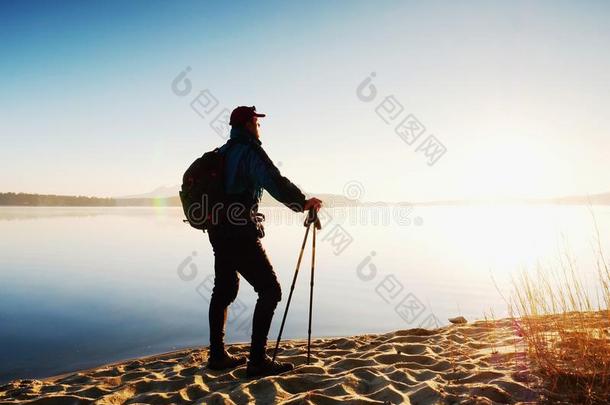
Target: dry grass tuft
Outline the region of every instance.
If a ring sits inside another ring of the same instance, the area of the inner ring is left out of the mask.
[[[594,404],[603,403],[610,403],[610,315],[608,311],[610,300],[610,273],[598,242],[597,278],[594,286],[585,285],[579,275],[572,259],[566,254],[560,263],[561,270],[553,272],[544,271],[539,267],[534,277],[522,272],[519,279],[513,281],[515,292],[511,305],[512,315],[519,319],[520,330],[527,345],[527,350],[531,363],[548,380],[551,393],[567,395],[570,403]]]

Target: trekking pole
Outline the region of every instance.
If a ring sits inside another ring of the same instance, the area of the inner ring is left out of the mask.
[[[305,223],[306,229],[305,235],[303,240],[296,267],[289,295],[285,309],[279,332],[274,351],[272,358],[272,362],[274,362],[276,357],[280,342],[288,311],[291,300],[295,286],[301,262],[309,231],[311,223],[306,219]]]
[[[311,273],[310,286],[309,316],[308,331],[308,337],[307,360],[307,364],[310,364],[311,344],[311,330],[312,320],[313,296],[314,280],[315,264],[316,242],[316,230],[321,229],[321,225],[316,212],[312,210],[309,214],[313,216],[314,228],[313,227],[312,243],[313,241],[312,248]]]
[[[311,341],[311,336],[312,314],[313,293],[314,281],[315,258],[316,240],[316,231],[317,227],[314,225],[312,239],[313,240],[312,251],[311,273],[310,286],[309,312],[308,333],[307,358],[307,364],[310,365]]]

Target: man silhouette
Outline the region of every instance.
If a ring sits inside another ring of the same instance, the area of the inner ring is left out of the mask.
[[[276,199],[298,213],[312,209],[319,210],[323,201],[316,198],[306,199],[298,187],[281,174],[261,146],[258,119],[266,115],[257,113],[255,107],[240,106],[233,110],[230,117],[231,132],[229,141],[219,149],[224,158],[224,185],[227,198],[227,216],[208,231],[215,257],[215,281],[209,308],[210,348],[208,368],[218,370],[229,369],[245,363],[245,359],[228,354],[224,347],[224,332],[227,316],[227,309],[237,296],[239,284],[238,272],[251,284],[258,295],[253,317],[250,353],[246,372],[248,376],[261,376],[277,374],[294,369],[293,365],[272,360],[266,354],[267,338],[275,308],[281,298],[281,289],[275,273],[259,239],[264,235],[258,207],[264,188]]]

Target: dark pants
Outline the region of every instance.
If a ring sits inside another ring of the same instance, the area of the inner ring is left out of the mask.
[[[213,248],[215,257],[215,280],[209,310],[210,340],[210,355],[215,357],[224,351],[224,333],[227,316],[227,308],[236,298],[239,286],[239,273],[250,283],[258,294],[258,299],[254,310],[251,340],[250,360],[255,362],[260,360],[264,357],[268,334],[275,308],[281,299],[281,289],[275,273],[262,245],[259,238],[253,236],[249,233],[216,228],[209,231],[209,238]]]

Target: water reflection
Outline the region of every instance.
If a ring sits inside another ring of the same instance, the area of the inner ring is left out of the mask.
[[[18,377],[40,377],[132,357],[207,343],[207,300],[213,272],[211,250],[205,236],[182,223],[180,208],[25,208],[9,207],[0,209],[0,381]],[[508,312],[493,281],[504,295],[509,293],[511,275],[521,268],[529,268],[543,262],[552,265],[567,245],[584,272],[595,273],[592,245],[594,234],[588,207],[520,206],[415,207],[410,215],[421,218],[421,222],[378,224],[350,223],[348,216],[329,216],[318,240],[314,322],[314,336],[346,335],[444,324],[449,316],[463,315],[471,319],[482,317],[484,311],[493,310],[498,317]],[[289,224],[270,220],[264,242],[285,292],[289,287],[303,230],[298,214]],[[242,281],[238,300],[231,310],[227,332],[230,342],[249,340],[250,323],[256,297],[251,287]],[[301,274],[285,329],[286,338],[307,336],[308,276]],[[606,207],[593,207],[604,243],[610,233],[610,210]],[[329,236],[338,225],[352,241],[338,253]],[[272,325],[271,338],[277,333],[283,301]],[[268,217],[274,217],[276,208],[267,208]]]

